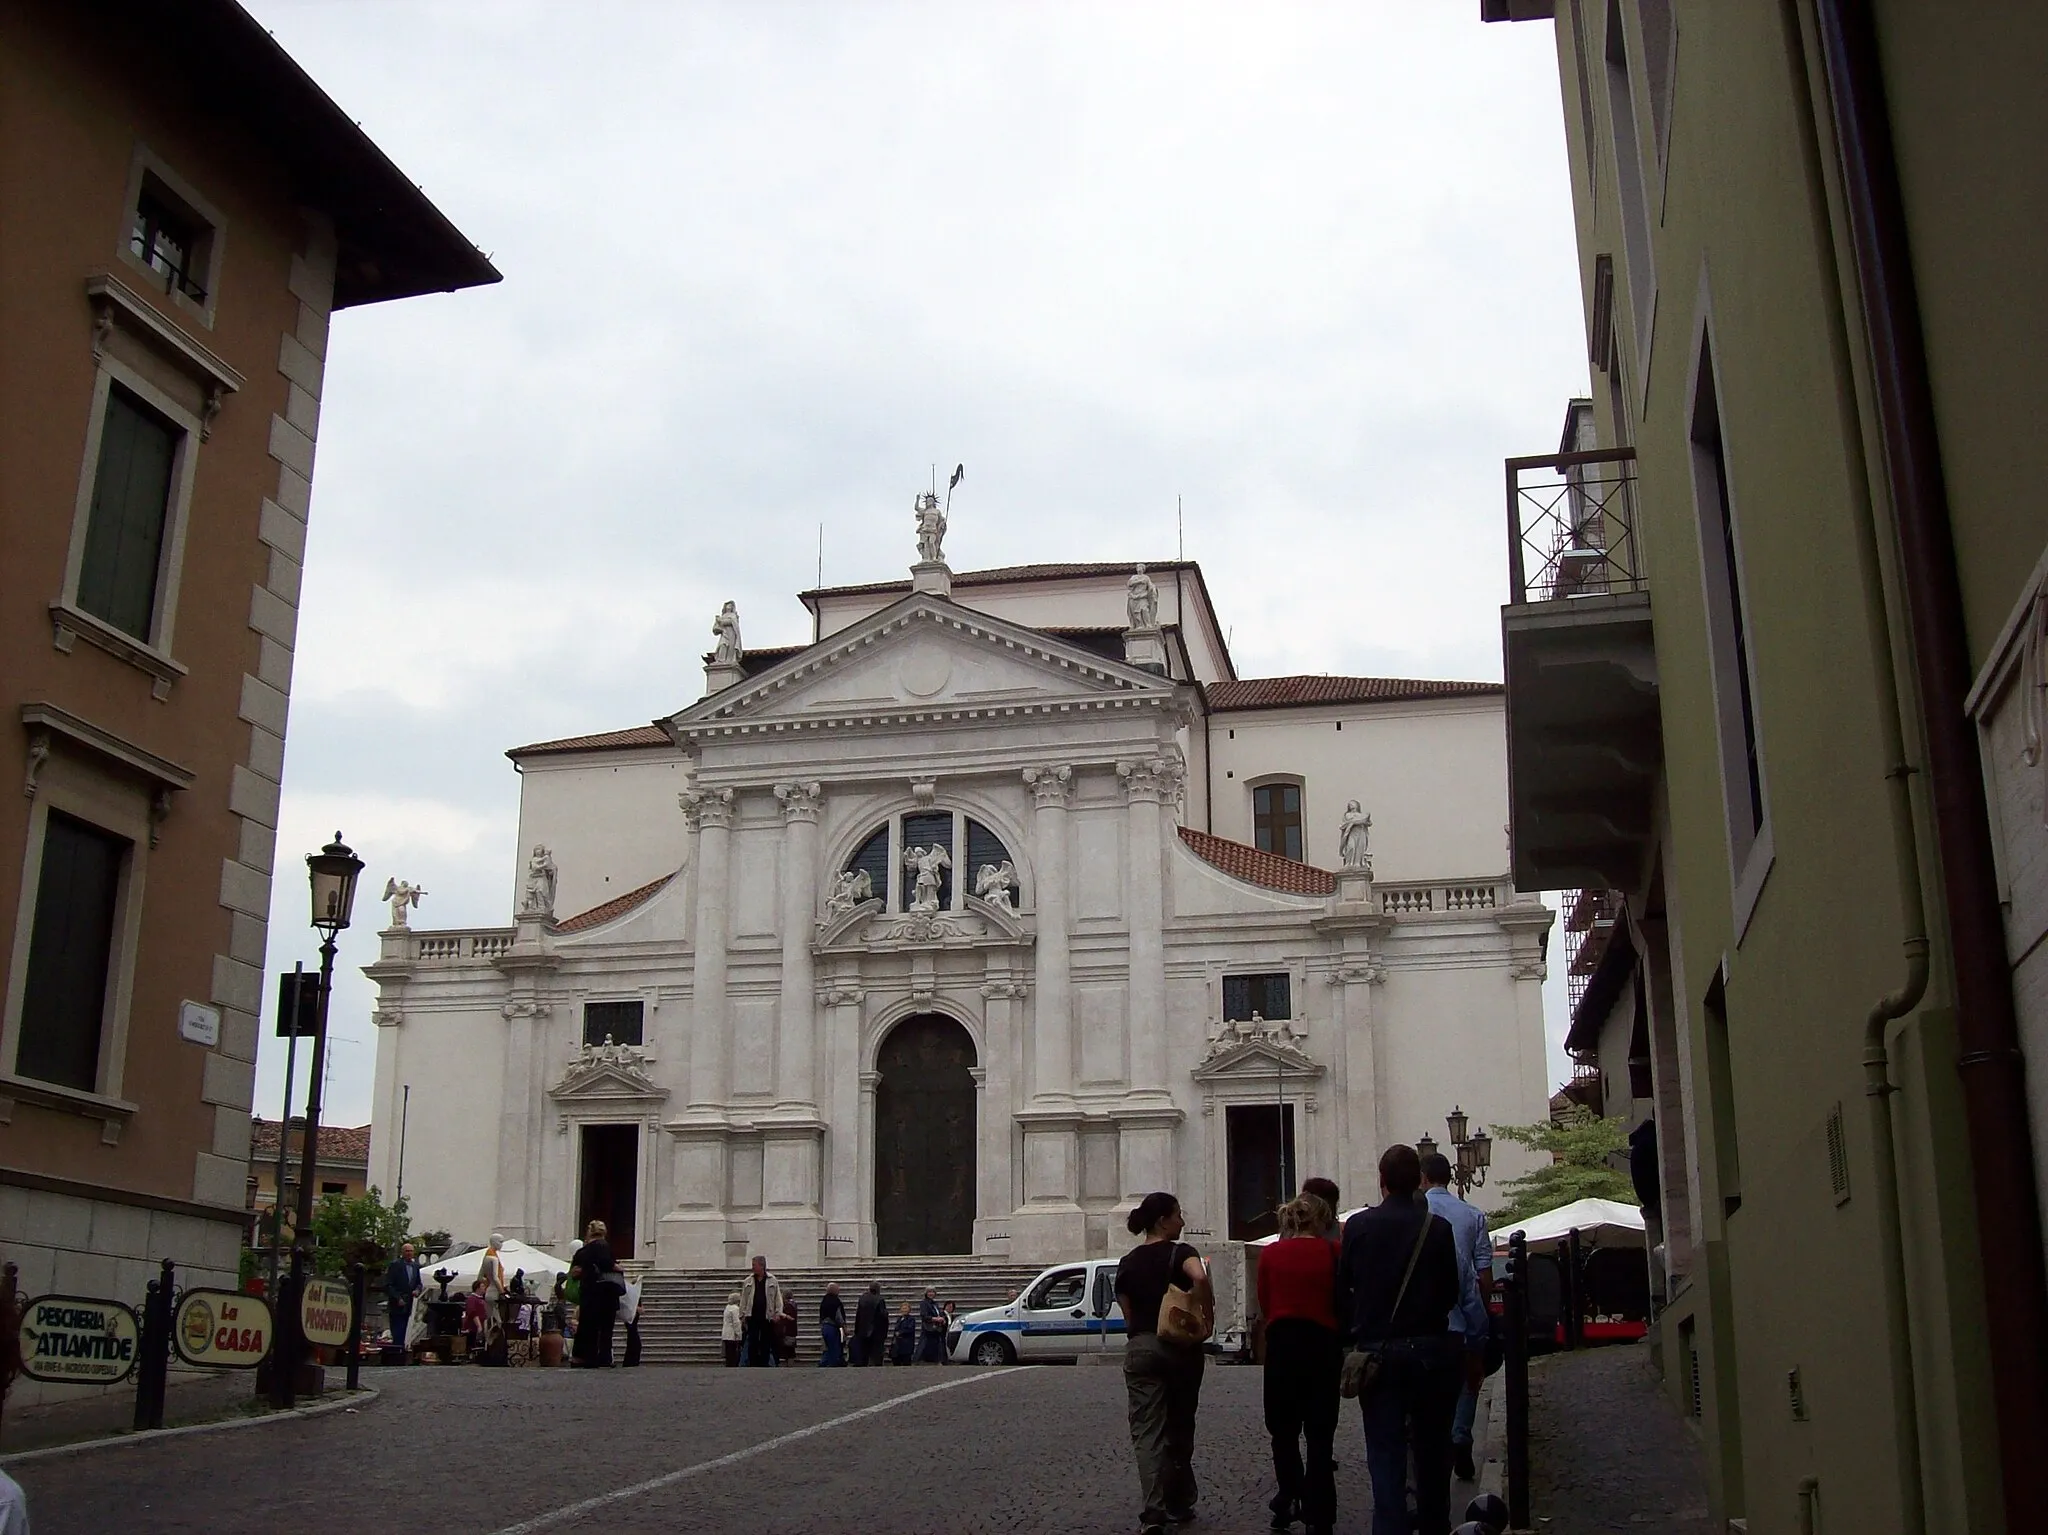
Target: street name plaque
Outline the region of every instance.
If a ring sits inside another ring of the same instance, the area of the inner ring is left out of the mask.
[[[38,1381],[82,1385],[111,1385],[123,1381],[134,1369],[139,1357],[140,1326],[134,1310],[114,1300],[53,1294],[29,1301],[23,1309],[20,1330],[24,1373]]]
[[[353,1308],[349,1287],[342,1281],[309,1276],[305,1281],[301,1302],[301,1327],[304,1338],[310,1343],[333,1347],[344,1347],[349,1343],[353,1326]]]
[[[189,1365],[219,1368],[255,1368],[269,1352],[274,1331],[270,1307],[262,1298],[214,1288],[185,1291],[173,1319],[172,1336],[177,1355]]]

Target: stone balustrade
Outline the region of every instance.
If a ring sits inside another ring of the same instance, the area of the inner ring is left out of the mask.
[[[516,936],[513,927],[467,930],[447,930],[409,935],[410,952],[406,957],[416,963],[443,963],[486,962],[503,955],[512,948]]]
[[[1443,884],[1382,884],[1375,887],[1382,913],[1393,915],[1456,913],[1491,910],[1512,904],[1515,895],[1506,880]]]

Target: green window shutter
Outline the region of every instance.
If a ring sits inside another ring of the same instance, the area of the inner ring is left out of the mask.
[[[146,642],[151,638],[152,618],[170,494],[172,468],[180,431],[117,384],[109,389],[77,601],[81,609]]]
[[[54,810],[48,817],[38,884],[16,1064],[16,1074],[89,1092],[96,1089],[107,983],[110,969],[120,871],[129,843]]]

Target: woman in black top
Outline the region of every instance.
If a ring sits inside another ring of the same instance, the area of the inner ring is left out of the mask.
[[[1184,1223],[1177,1198],[1159,1191],[1148,1195],[1128,1217],[1127,1228],[1145,1239],[1122,1258],[1117,1271],[1116,1293],[1128,1330],[1124,1364],[1130,1427],[1143,1498],[1141,1525],[1149,1533],[1193,1519],[1197,1488],[1191,1465],[1195,1423],[1204,1363],[1201,1346],[1162,1339],[1157,1332],[1159,1312],[1169,1286],[1192,1293],[1205,1316],[1213,1317],[1213,1292],[1207,1271],[1195,1249],[1178,1241]]]
[[[572,1345],[572,1362],[586,1368],[612,1366],[612,1337],[623,1286],[611,1277],[617,1269],[606,1236],[607,1229],[603,1221],[592,1220],[587,1227],[585,1244],[572,1255],[570,1272],[579,1282],[578,1326]]]
[[[1371,1535],[1444,1535],[1449,1529],[1450,1433],[1462,1379],[1462,1346],[1447,1333],[1448,1316],[1462,1296],[1462,1282],[1452,1227],[1416,1198],[1421,1179],[1420,1158],[1412,1146],[1398,1145],[1385,1151],[1378,1165],[1382,1202],[1353,1214],[1345,1224],[1337,1280],[1337,1320],[1341,1332],[1356,1350],[1381,1356],[1377,1376],[1359,1393],[1374,1509]],[[1407,1465],[1411,1444],[1415,1461],[1417,1521],[1411,1526],[1406,1511]]]

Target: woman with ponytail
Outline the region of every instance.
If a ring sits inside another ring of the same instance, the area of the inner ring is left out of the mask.
[[[1191,1461],[1204,1358],[1200,1342],[1184,1342],[1159,1335],[1160,1313],[1170,1288],[1191,1299],[1207,1326],[1213,1326],[1214,1298],[1208,1273],[1196,1249],[1178,1240],[1184,1225],[1178,1200],[1168,1192],[1148,1194],[1127,1218],[1128,1229],[1143,1240],[1120,1260],[1115,1291],[1128,1328],[1124,1363],[1130,1427],[1143,1499],[1141,1526],[1150,1535],[1193,1519],[1197,1492]]]

